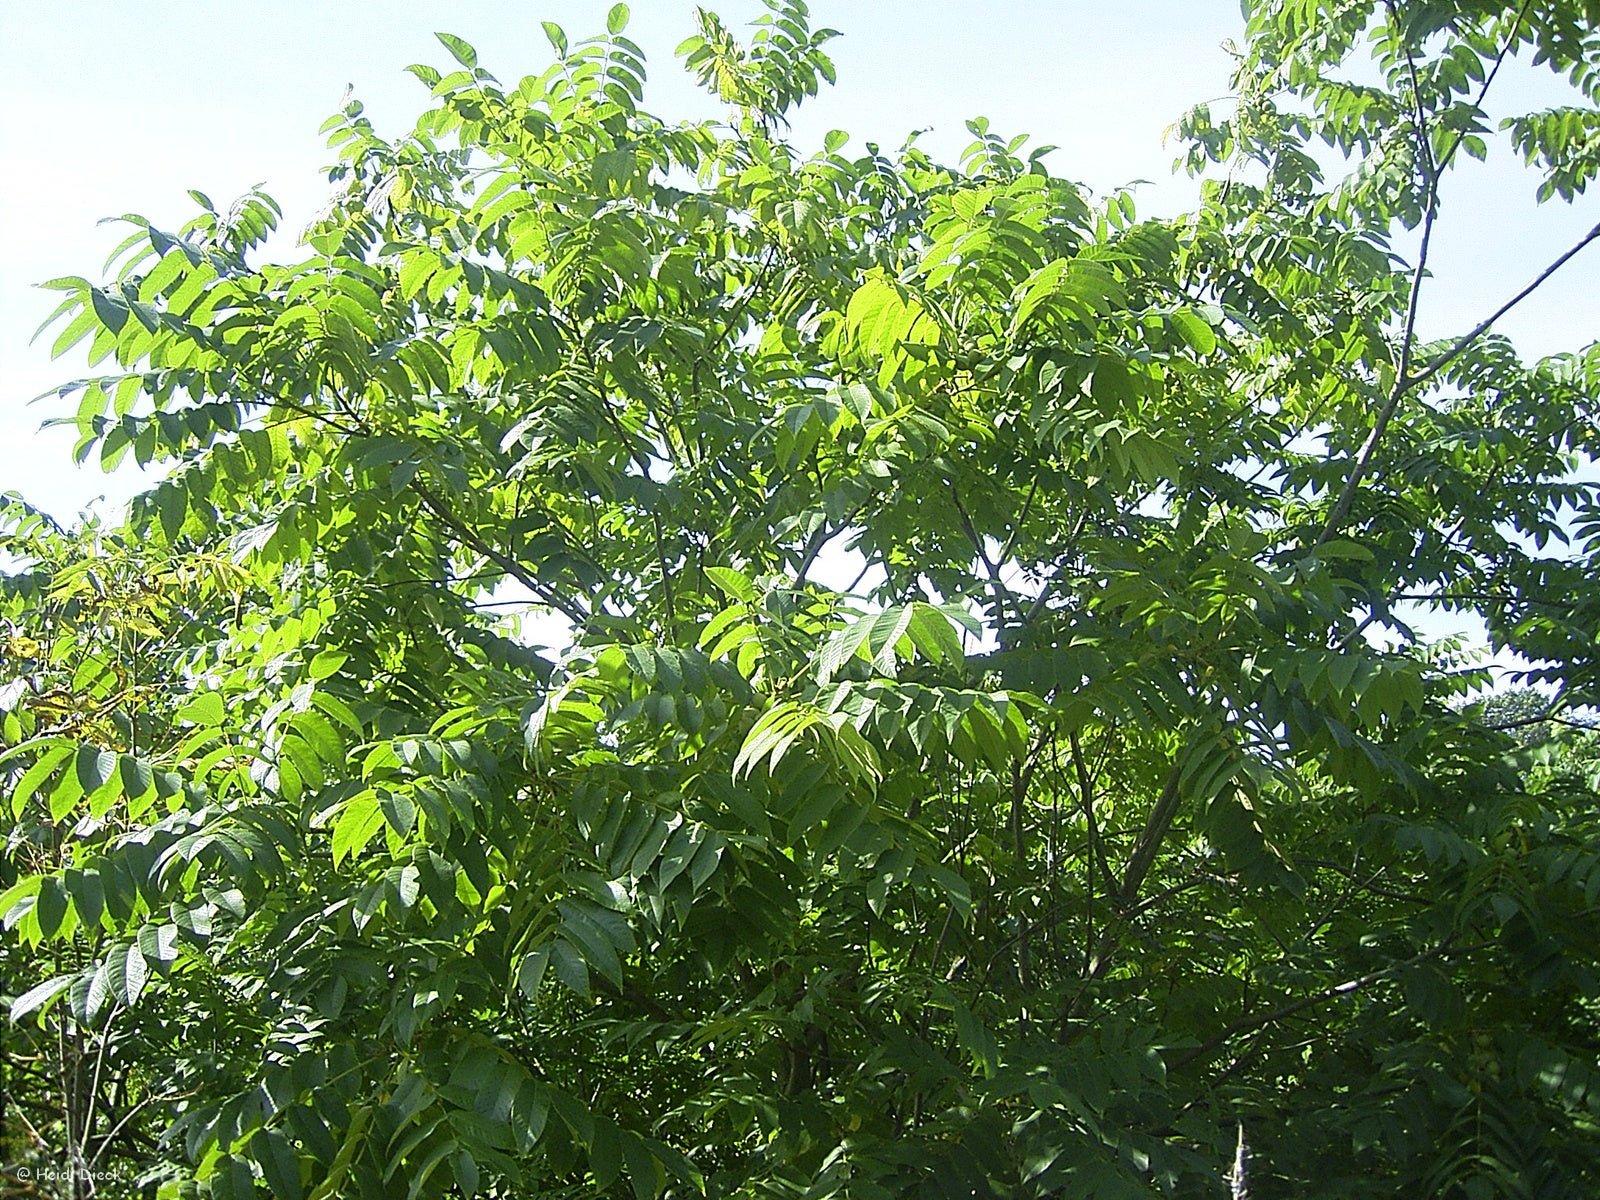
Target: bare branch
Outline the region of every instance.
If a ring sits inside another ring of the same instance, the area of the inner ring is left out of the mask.
[[[1597,224],[1576,243],[1545,268],[1537,277],[1451,346],[1449,350],[1405,382],[1406,389],[1411,390],[1424,383],[1456,359],[1499,320],[1534,292],[1589,244],[1600,238],[1600,224]]]

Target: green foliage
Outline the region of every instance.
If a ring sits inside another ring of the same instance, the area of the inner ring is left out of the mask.
[[[1489,83],[1527,58],[1574,83],[1574,108],[1508,118],[1543,198],[1572,198],[1594,176],[1597,40],[1579,4],[1250,4],[1234,111],[1180,122],[1205,201],[1182,221],[1141,220],[1130,196],[1091,197],[978,119],[959,165],[832,136],[809,157],[782,137],[787,115],[833,74],[801,2],[773,0],[746,42],[706,12],[679,53],[732,112],[725,121],[670,125],[643,110],[644,64],[621,4],[587,41],[546,24],[555,63],[507,87],[459,37],[439,35],[454,67],[412,66],[431,100],[409,135],[385,141],[353,102],[328,122],[336,192],[286,264],[262,257],[280,213],[259,193],[168,233],[135,216],[106,282],[58,279],[57,354],[86,344],[97,374],[58,389],[81,458],[162,468],[123,524],[63,527],[13,495],[0,508],[0,772],[9,830],[0,891],[11,1035],[5,1156],[127,1166],[167,1196],[1222,1196],[1242,1125],[1255,1195],[1574,1196],[1597,1189],[1600,840],[1593,735],[1570,722],[1598,700],[1595,488],[1573,474],[1597,449],[1595,348],[1528,364],[1486,325],[1433,345],[1414,334],[1429,241],[1455,154],[1487,151]],[[1540,701],[1469,705],[1484,673],[1419,640],[1396,614],[1417,598],[1484,618],[1496,647],[1526,654]],[[507,608],[567,621],[556,649],[531,646]],[[1371,50],[1382,82],[1349,83],[1346,63]],[[865,572],[843,592],[814,577],[849,560]]]

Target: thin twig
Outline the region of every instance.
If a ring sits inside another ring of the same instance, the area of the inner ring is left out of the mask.
[[[1485,78],[1473,105],[1480,113],[1488,92],[1500,69],[1516,42],[1524,18],[1533,0],[1525,0],[1514,18],[1506,39]],[[1441,171],[1447,167],[1468,134],[1468,129],[1464,126],[1457,131],[1453,141],[1438,161],[1437,168]]]

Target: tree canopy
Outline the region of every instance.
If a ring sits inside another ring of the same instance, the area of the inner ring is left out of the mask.
[[[1094,197],[979,118],[958,164],[829,135],[819,149],[792,145],[786,117],[834,75],[802,0],[770,0],[748,35],[701,11],[679,55],[728,115],[674,124],[643,109],[645,67],[620,4],[586,41],[547,24],[553,64],[508,86],[449,34],[447,67],[411,66],[429,99],[412,132],[386,140],[353,101],[327,123],[336,191],[287,263],[262,253],[281,212],[260,192],[168,231],[136,216],[103,281],[56,279],[55,353],[86,347],[94,370],[54,399],[86,459],[161,468],[124,520],[61,524],[13,494],[0,501],[0,769],[9,833],[0,878],[7,1031],[5,1161],[61,1168],[58,1193],[217,1196],[1127,1197],[1227,1195],[1288,1196],[1568,1197],[1600,1191],[1600,778],[1583,711],[1600,700],[1596,347],[1526,363],[1493,323],[1596,238],[1598,227],[1476,327],[1424,341],[1429,249],[1460,160],[1509,142],[1543,201],[1572,202],[1600,168],[1600,37],[1583,2],[1249,2],[1232,103],[1194,108],[1175,128],[1203,199],[1181,220],[1142,219],[1129,192]],[[1537,689],[1484,705],[1482,665],[1406,624],[1417,602],[1477,616]],[[1550,71],[1572,84],[1567,107],[1503,113],[1493,83],[1514,70]],[[534,612],[571,627],[540,647],[518,621]]]

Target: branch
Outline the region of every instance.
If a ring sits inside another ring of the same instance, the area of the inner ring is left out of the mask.
[[[1448,351],[1406,382],[1407,390],[1414,388],[1427,381],[1462,354],[1475,341],[1502,317],[1541,286],[1562,267],[1593,241],[1600,238],[1600,224],[1597,224],[1576,243],[1551,263],[1531,282],[1454,344]]]
[[[667,563],[662,522],[658,512],[652,511],[653,528],[658,560],[660,564],[663,589],[668,641],[674,640],[676,636],[676,618],[672,572]]]
[[[1040,476],[1036,474],[1034,478],[1012,530],[997,559],[1002,563],[1009,559],[1028,516],[1040,485]]]
[[[1362,448],[1354,468],[1316,543],[1320,545],[1335,535],[1347,517],[1355,494],[1400,399],[1429,380],[1455,360],[1500,319],[1539,288],[1562,267],[1593,241],[1600,239],[1600,224],[1597,224],[1574,245],[1557,258],[1532,281],[1456,342],[1443,354],[1414,375],[1401,375],[1379,415],[1372,431]],[[1402,368],[1408,365],[1406,353],[1402,360]]]
[[[1595,732],[1600,729],[1600,724],[1578,719],[1557,716],[1546,714],[1486,725],[1485,728],[1495,731],[1503,731],[1541,724],[1552,724],[1587,732]]]
[[[1397,38],[1401,38],[1412,93],[1414,126],[1417,135],[1420,160],[1423,166],[1427,191],[1426,201],[1428,208],[1436,208],[1438,200],[1439,167],[1434,158],[1427,123],[1427,113],[1422,101],[1420,83],[1412,50],[1400,33],[1398,15],[1392,0],[1386,0],[1386,7],[1395,26]]]
[[[461,522],[419,481],[414,479],[410,485],[427,508],[456,535],[461,542],[492,562],[551,607],[559,611],[581,629],[587,622],[587,615],[575,606],[559,597],[515,560],[485,541]]]
[[[1021,627],[1026,628],[1045,611],[1049,600],[1061,582],[1061,570],[1057,569],[1057,573],[1046,582],[1035,599],[1021,619]],[[1089,513],[1086,506],[1066,541],[1072,554],[1076,555],[1078,542],[1087,524]]]
[[[1411,81],[1421,159],[1427,193],[1422,238],[1406,311],[1396,381],[1359,453],[1357,460],[1315,543],[1321,545],[1336,535],[1347,520],[1357,492],[1400,401],[1457,358],[1491,326],[1535,290],[1590,242],[1600,237],[1600,224],[1544,270],[1538,277],[1457,342],[1445,354],[1414,375],[1410,373],[1418,299],[1437,210],[1439,177],[1466,136],[1463,128],[1441,158],[1435,162],[1427,132],[1414,61],[1408,46],[1405,55]],[[1525,0],[1500,52],[1479,93],[1477,104],[1481,103],[1516,38],[1523,16],[1532,0]],[[1388,5],[1392,20],[1395,15],[1392,3]]]
[[[1001,579],[999,563],[990,559],[984,548],[982,540],[973,521],[963,505],[956,484],[952,481],[949,486],[950,494],[964,532],[973,546],[978,559],[983,565],[991,581],[991,593],[994,597],[998,622],[1003,625],[1010,591]]]
[[[1120,891],[1123,906],[1131,905],[1159,850],[1161,844],[1177,812],[1180,796],[1179,782],[1181,773],[1179,761],[1175,760],[1162,791],[1151,811],[1125,871]]]
[[[102,1158],[133,1119],[143,1110],[153,1104],[166,1103],[197,1094],[198,1088],[189,1091],[166,1094],[154,1094],[146,1096],[138,1101],[101,1137],[99,1147],[89,1159],[87,1165],[91,1171],[97,1168]],[[130,1135],[136,1146],[149,1140],[131,1130]]]
[[[1386,609],[1380,609],[1377,605],[1373,605],[1369,611],[1367,616],[1356,625],[1337,643],[1331,649],[1335,652],[1342,652],[1363,635],[1365,631],[1373,625],[1387,619],[1389,615]]]
[[[768,246],[753,276],[729,310],[727,320],[723,328],[710,342],[706,352],[707,356],[720,351],[723,342],[732,335],[736,335],[738,325],[755,296],[762,290],[777,253],[776,246]]]
[[[867,504],[878,493],[869,493],[829,532],[825,514],[822,524],[818,528],[803,552],[801,560],[797,568],[794,586],[799,587],[804,581],[807,574],[827,544],[839,535],[852,527],[855,521]]]
[[[362,421],[354,426],[343,424],[329,414],[305,407],[282,398],[274,398],[265,404],[270,409],[284,409],[295,414],[297,419],[308,419],[327,426],[349,437],[359,437],[370,436],[371,431]],[[292,423],[292,421],[270,422],[262,428],[269,429]],[[341,410],[345,415],[350,416],[348,408],[335,392],[335,398],[340,400]]]
[[[1431,959],[1451,954],[1467,954],[1492,946],[1492,940],[1453,950],[1446,942],[1406,960],[1326,988],[1267,1012],[1235,1021],[1209,1040],[1177,1057],[1168,1067],[1169,1072],[1180,1070],[1193,1062],[1207,1058],[1236,1036],[1270,1025],[1330,999],[1362,989],[1399,971]]]
[[[1094,811],[1094,793],[1093,782],[1088,771],[1078,733],[1074,730],[1069,733],[1069,744],[1079,786],[1081,802],[1085,813],[1091,860],[1101,873],[1105,881],[1108,894],[1119,891],[1120,887],[1106,860]]]
[[[1363,880],[1359,879],[1354,868],[1356,864],[1348,867],[1332,860],[1315,858],[1297,858],[1297,864],[1331,871],[1345,880],[1345,886],[1327,915],[1321,918],[1313,928],[1313,933],[1329,922],[1338,911],[1351,890],[1357,890],[1381,897],[1409,903],[1432,904],[1435,898],[1426,895],[1377,886],[1377,880],[1388,870],[1385,866]]]
[[[1514,47],[1524,17],[1533,0],[1525,0],[1516,14],[1505,42],[1495,59],[1492,67],[1485,78],[1473,106],[1480,114],[1488,92],[1510,51]],[[1448,166],[1467,135],[1468,131],[1464,125],[1457,133],[1454,140],[1438,161],[1438,168],[1441,172]]]
[[[1422,282],[1425,277],[1433,229],[1438,209],[1438,174],[1433,158],[1414,60],[1408,45],[1404,52],[1410,75],[1419,160],[1422,169],[1425,197],[1421,238],[1402,325],[1400,351],[1394,383],[1358,453],[1356,461],[1315,543],[1320,546],[1336,535],[1347,519],[1357,493],[1401,400],[1413,385],[1408,382]],[[1399,27],[1392,3],[1388,5],[1391,20]]]

